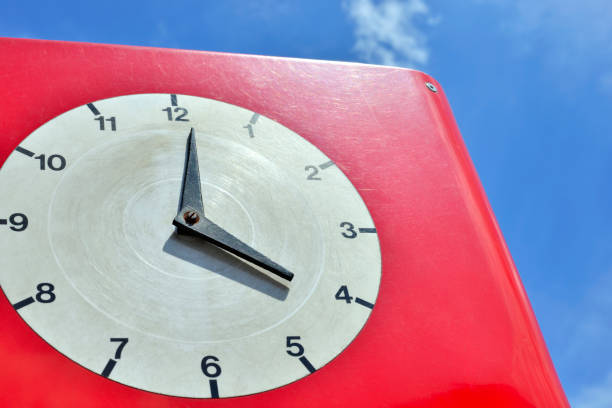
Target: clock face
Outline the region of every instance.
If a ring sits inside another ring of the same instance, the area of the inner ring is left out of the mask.
[[[30,327],[62,354],[90,370],[125,385],[162,394],[200,398],[241,396],[278,388],[316,371],[342,352],[362,329],[375,303],[382,272],[377,232],[367,209],[354,187],[329,158],[299,135],[258,113],[211,99],[183,95],[141,94],[101,100],[67,111],[36,130],[10,155],[0,171],[0,191],[7,192],[0,203],[0,244],[5,252],[0,282],[10,302]],[[179,234],[172,223],[178,211],[186,153],[186,139],[194,128],[203,202],[206,217],[255,250],[293,273],[293,281],[289,282],[195,236]]]

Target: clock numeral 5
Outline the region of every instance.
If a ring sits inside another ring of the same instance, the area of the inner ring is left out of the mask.
[[[287,354],[293,357],[297,357],[298,359],[310,373],[313,373],[316,369],[307,358],[304,354],[305,351],[303,346],[295,340],[299,340],[302,338],[299,336],[287,336],[286,340]]]

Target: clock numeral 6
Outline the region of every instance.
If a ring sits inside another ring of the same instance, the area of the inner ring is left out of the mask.
[[[221,361],[217,357],[210,355],[204,357],[201,362],[201,368],[204,375],[210,378],[215,378],[220,375],[222,371],[220,366],[215,363]]]
[[[28,224],[28,219],[26,215],[22,213],[14,213],[9,216],[8,221],[11,225],[9,228],[13,231],[19,232],[23,231],[27,228]],[[7,225],[7,219],[0,219],[0,225]]]
[[[303,355],[305,350],[303,346],[298,342],[295,340],[300,340],[301,336],[287,336],[286,340],[287,354],[294,357],[299,357]]]

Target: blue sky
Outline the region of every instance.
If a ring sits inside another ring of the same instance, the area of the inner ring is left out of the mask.
[[[4,2],[0,16],[0,36],[98,42],[379,63],[420,69],[434,76],[444,86],[464,138],[528,292],[562,382],[573,407],[612,407],[612,237],[610,176],[612,172],[612,26],[612,2],[605,0],[465,0],[460,2],[448,0],[331,0],[187,1],[150,1],[139,3],[113,0],[102,3],[78,2]]]

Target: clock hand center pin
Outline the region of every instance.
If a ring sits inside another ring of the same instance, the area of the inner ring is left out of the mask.
[[[290,282],[293,278],[294,274],[243,242],[210,220],[205,217],[201,189],[201,185],[194,128],[191,128],[187,141],[183,179],[180,200],[179,211],[172,223],[176,226],[179,233],[185,233],[199,237],[218,247],[223,249],[240,258],[256,265]]]

